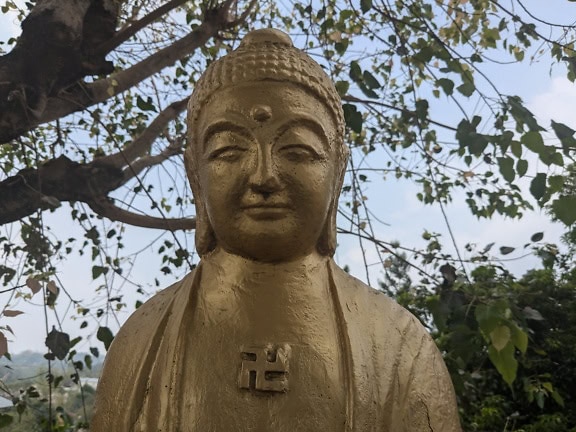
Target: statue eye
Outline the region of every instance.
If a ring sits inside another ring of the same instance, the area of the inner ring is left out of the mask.
[[[246,151],[246,149],[238,146],[226,146],[217,149],[209,153],[208,160],[212,161],[219,160],[219,161],[232,162],[239,160]]]
[[[318,154],[314,149],[309,146],[302,144],[289,144],[281,147],[279,151],[282,156],[290,161],[295,162],[309,162],[316,161],[322,159],[321,155]]]
[[[215,161],[234,162],[240,159],[248,149],[248,145],[247,138],[231,131],[222,131],[211,135],[207,143],[207,159],[210,161]]]
[[[281,134],[276,141],[276,146],[280,155],[290,161],[297,162],[311,162],[323,160],[326,158],[324,146],[324,139],[315,131],[310,128],[306,125],[297,125],[290,127]]]

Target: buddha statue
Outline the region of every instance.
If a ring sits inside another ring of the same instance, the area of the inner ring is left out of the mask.
[[[190,99],[187,122],[189,138],[184,160],[195,199],[197,220],[196,247],[201,259],[196,269],[185,278],[151,298],[126,321],[110,347],[98,388],[91,432],[313,432],[460,432],[454,391],[440,352],[418,320],[394,301],[344,272],[334,262],[337,204],[348,156],[341,103],[333,84],[319,65],[294,46],[286,34],[270,28],[248,33],[237,50],[212,63],[199,80]]]

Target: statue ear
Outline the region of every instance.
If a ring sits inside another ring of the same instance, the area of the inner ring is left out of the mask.
[[[339,155],[340,163],[341,164],[337,179],[334,186],[334,192],[332,201],[328,212],[326,221],[322,232],[317,244],[317,252],[324,256],[333,256],[337,245],[337,223],[336,225],[339,198],[341,191],[344,179],[349,153],[348,148],[341,142],[342,150],[342,154]]]
[[[195,238],[196,250],[201,257],[215,249],[217,243],[215,235],[210,223],[207,213],[201,190],[198,174],[197,164],[194,158],[192,147],[189,145],[186,149],[184,155],[184,161],[187,174],[193,193],[196,211],[196,221]]]

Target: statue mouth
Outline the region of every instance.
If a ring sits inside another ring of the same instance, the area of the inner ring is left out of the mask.
[[[253,219],[258,220],[276,220],[284,218],[287,214],[290,208],[287,204],[281,203],[256,203],[242,206],[242,210],[249,216]]]
[[[289,207],[287,204],[283,203],[275,203],[259,202],[261,203],[256,203],[244,205],[243,204],[242,209],[288,209]]]

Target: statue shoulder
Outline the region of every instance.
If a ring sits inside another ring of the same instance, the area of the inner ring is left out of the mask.
[[[333,263],[332,268],[333,277],[341,296],[341,301],[345,302],[348,309],[358,309],[358,312],[369,312],[372,319],[376,317],[384,319],[388,325],[401,326],[408,321],[415,321],[419,324],[418,320],[411,313],[382,291],[372,288],[353,276],[349,274]]]
[[[122,326],[115,338],[109,351],[114,351],[116,346],[121,347],[120,351],[125,351],[131,347],[135,348],[147,345],[145,341],[149,340],[152,335],[155,334],[166,316],[169,315],[175,300],[183,290],[191,286],[194,275],[194,271],[179,281],[157,293],[137,309],[127,320]]]
[[[350,334],[359,336],[351,339],[352,349],[359,353],[370,352],[374,376],[379,376],[380,394],[389,395],[394,399],[379,401],[382,406],[396,406],[394,413],[411,412],[410,416],[389,416],[390,431],[417,431],[426,430],[448,432],[461,432],[460,428],[455,395],[449,374],[437,346],[427,330],[415,316],[384,293],[372,288],[333,265],[332,270],[333,278],[339,294],[343,312]],[[358,364],[367,365],[371,363],[361,359]]]
[[[372,336],[374,345],[379,345],[385,340],[388,347],[394,347],[397,353],[416,352],[431,356],[437,356],[439,353],[433,340],[428,331],[413,314],[383,292],[372,288],[335,266],[334,265],[333,275],[340,294],[340,300],[343,306],[344,315],[351,321],[361,323],[361,328]]]

